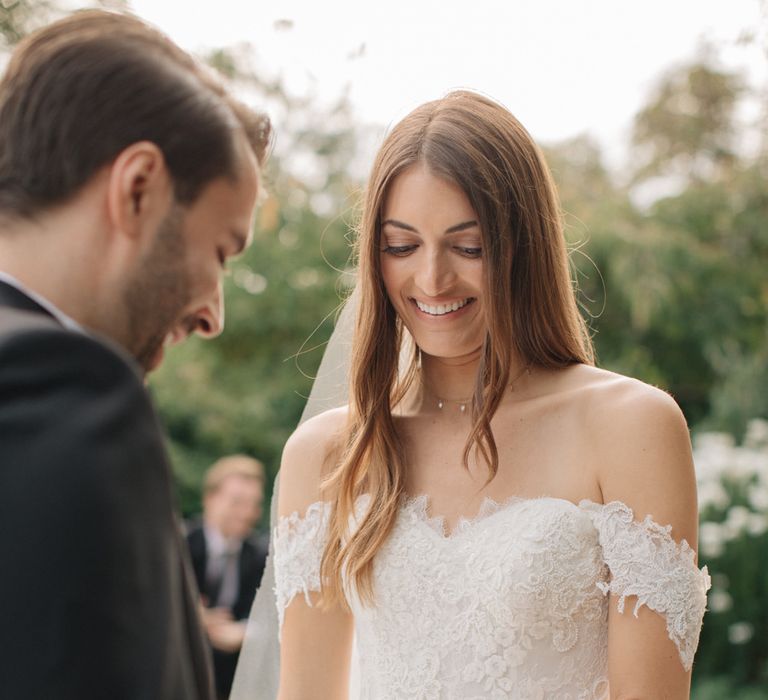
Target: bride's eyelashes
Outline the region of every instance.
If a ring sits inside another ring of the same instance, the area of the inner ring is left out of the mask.
[[[396,246],[388,245],[383,248],[382,252],[399,257],[403,257],[409,254],[416,249],[417,245],[406,245]]]
[[[478,258],[482,256],[482,248],[478,247],[456,247],[455,249],[465,256],[471,258]]]
[[[400,257],[405,257],[414,251],[418,246],[414,244],[409,245],[401,245],[397,246],[393,245],[388,245],[383,248],[381,252]],[[453,250],[465,257],[472,258],[478,258],[482,256],[482,248],[476,247],[454,246]]]

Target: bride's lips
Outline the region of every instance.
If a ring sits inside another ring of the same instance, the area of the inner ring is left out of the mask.
[[[412,307],[419,318],[432,321],[445,321],[459,318],[467,313],[477,299],[473,297],[448,299],[438,302],[432,301],[428,302],[414,298],[409,298]],[[459,308],[453,309],[454,306]]]

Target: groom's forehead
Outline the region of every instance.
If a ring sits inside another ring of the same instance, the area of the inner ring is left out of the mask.
[[[260,183],[259,172],[254,161],[239,169],[234,177],[222,176],[213,180],[206,185],[196,200],[185,211],[185,227],[190,236],[207,240],[214,238],[226,247],[222,251],[228,257],[234,257],[244,252],[252,242],[253,232],[253,217],[258,197]]]

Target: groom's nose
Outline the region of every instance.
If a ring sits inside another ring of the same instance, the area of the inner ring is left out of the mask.
[[[224,325],[224,308],[223,299],[222,286],[219,282],[215,292],[203,305],[193,312],[194,324],[192,331],[205,338],[213,338],[217,336],[222,332]]]

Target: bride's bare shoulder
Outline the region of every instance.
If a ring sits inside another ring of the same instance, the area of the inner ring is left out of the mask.
[[[288,515],[294,512],[304,513],[309,505],[320,500],[327,500],[327,496],[322,494],[320,488],[321,481],[334,465],[334,459],[338,455],[348,417],[348,410],[346,406],[323,412],[302,423],[289,438],[284,447],[281,463],[278,509],[280,516]]]
[[[673,398],[665,391],[634,378],[591,366],[581,365],[572,368],[568,377],[569,387],[576,390],[571,395],[580,413],[589,419],[614,425],[617,419],[628,418],[636,425],[639,411],[653,416],[660,415],[668,418],[671,413],[678,414],[679,410]]]
[[[626,445],[625,438],[648,431],[657,433],[660,425],[680,425],[685,423],[680,409],[670,394],[663,390],[634,378],[606,370],[584,365],[577,365],[561,373],[561,380],[557,387],[561,391],[553,395],[570,408],[587,433],[596,441],[621,435],[617,443]]]
[[[672,524],[677,537],[683,537],[694,544],[696,535],[696,497],[695,478],[688,427],[683,413],[671,395],[661,389],[632,378],[593,368],[586,368],[581,373],[584,395],[578,404],[585,435],[589,438],[590,460],[595,466],[604,501],[619,500],[630,506],[638,518],[650,513],[657,522]]]

